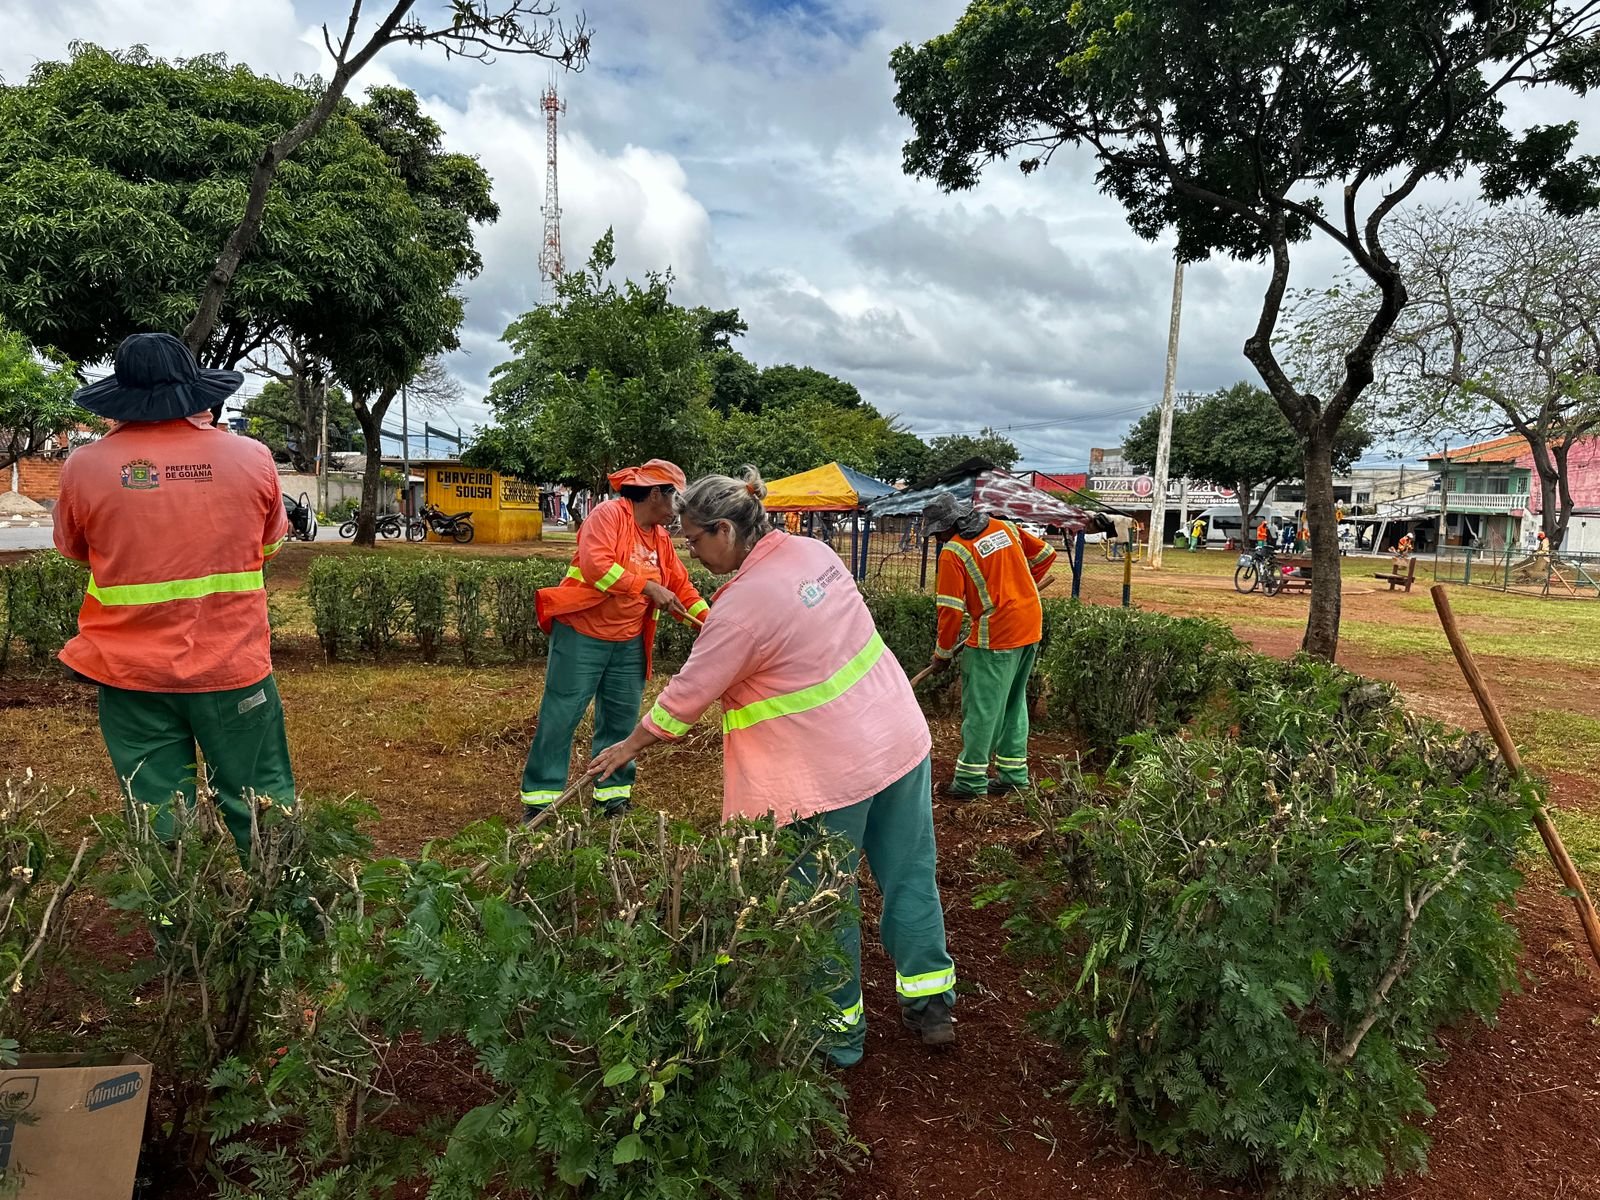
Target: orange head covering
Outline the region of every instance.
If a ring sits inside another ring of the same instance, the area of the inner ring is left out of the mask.
[[[652,459],[642,465],[623,468],[609,475],[607,480],[615,490],[625,486],[653,487],[662,486],[672,487],[680,493],[686,490],[687,482],[683,471],[673,463],[662,459]]]

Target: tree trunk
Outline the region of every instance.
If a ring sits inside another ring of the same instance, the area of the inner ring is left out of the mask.
[[[338,66],[310,112],[292,128],[286,131],[264,148],[253,170],[246,204],[239,222],[228,237],[202,289],[196,313],[182,333],[182,341],[199,358],[218,321],[227,291],[233,278],[259,233],[267,198],[280,165],[323,126],[335,110],[353,78],[394,35],[394,31],[412,5],[408,0],[398,0],[360,51],[346,59],[354,36],[361,5],[354,4],[345,38],[340,47]]]
[[[365,464],[360,505],[356,518],[356,532],[352,544],[372,548],[376,541],[376,523],[382,484],[381,476],[382,466],[381,427],[388,408],[397,392],[398,388],[386,388],[371,404],[364,395],[357,394],[352,397],[354,411],[365,440]]]
[[[1559,503],[1554,524],[1551,523],[1551,510],[1548,499],[1542,518],[1552,552],[1560,552],[1571,517],[1573,505],[1570,488],[1570,476],[1568,464],[1571,441],[1565,440],[1551,448],[1556,469],[1558,496]]]
[[[1338,428],[1328,429],[1326,418],[1318,421],[1306,443],[1305,462],[1305,505],[1311,539],[1312,581],[1310,606],[1302,647],[1305,653],[1331,662],[1335,660],[1338,646],[1342,601],[1339,547],[1332,463],[1334,436]]]

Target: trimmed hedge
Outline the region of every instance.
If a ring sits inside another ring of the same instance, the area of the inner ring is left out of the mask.
[[[30,665],[43,666],[77,633],[77,621],[88,580],[87,568],[52,551],[44,551],[0,568],[0,675],[10,666],[13,643],[20,643]]]
[[[398,646],[417,646],[426,662],[435,660],[446,643],[452,640],[469,666],[493,656],[521,662],[546,656],[549,643],[537,624],[535,594],[539,589],[558,585],[567,572],[567,563],[549,559],[475,559],[436,555],[408,556],[377,553],[319,557],[312,561],[305,590],[319,639],[330,660],[362,651],[379,655]],[[693,632],[673,621],[662,620],[656,639],[656,661],[669,669],[682,664],[693,645]],[[690,572],[697,588],[708,598],[719,583],[703,571]]]

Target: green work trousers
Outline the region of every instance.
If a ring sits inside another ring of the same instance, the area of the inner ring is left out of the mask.
[[[545,683],[534,739],[531,744],[520,788],[525,819],[550,804],[566,789],[575,732],[592,701],[595,709],[593,744],[594,754],[628,738],[638,722],[645,684],[645,657],[643,635],[617,643],[589,637],[558,621],[552,628]],[[636,768],[632,761],[596,784],[595,803],[610,812],[623,807],[630,799]]]
[[[257,795],[291,807],[295,798],[282,705],[273,676],[244,688],[210,692],[166,693],[127,690],[100,685],[97,709],[102,733],[126,800],[155,807],[154,831],[164,839],[172,837],[174,822],[171,805],[175,795],[190,807],[195,803],[201,760],[227,825],[243,855],[249,852],[251,823],[250,804]]]
[[[955,968],[947,949],[943,913],[936,880],[936,850],[932,816],[931,759],[924,759],[917,767],[875,795],[850,806],[817,815],[796,823],[797,830],[825,831],[838,835],[855,847],[846,865],[853,875],[864,852],[882,896],[880,940],[895,963],[897,993],[901,1006],[920,1009],[939,996],[954,1006]],[[851,973],[831,993],[839,1009],[838,1038],[831,1043],[830,1056],[841,1067],[851,1066],[863,1057],[866,1023],[860,980],[861,938],[859,916],[853,916],[839,927],[839,943]],[[796,876],[808,886],[814,883],[808,862],[797,864]],[[858,906],[858,896],[852,891],[851,906]]]
[[[1027,688],[1037,652],[1036,644],[1005,650],[989,650],[968,646],[961,656],[962,686],[962,749],[956,764],[952,790],[961,795],[976,796],[987,795],[989,764],[994,762],[998,779],[1011,786],[1024,787],[1029,783],[1027,759],[1029,727]]]

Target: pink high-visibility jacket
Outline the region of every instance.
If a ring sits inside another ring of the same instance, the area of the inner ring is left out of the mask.
[[[719,590],[689,658],[643,721],[651,733],[669,740],[682,737],[718,698],[724,707],[724,818],[773,814],[781,824],[848,806],[876,794],[914,769],[931,751],[930,731],[900,663],[886,647],[846,566],[823,542],[776,531],[763,536],[730,581]]]

